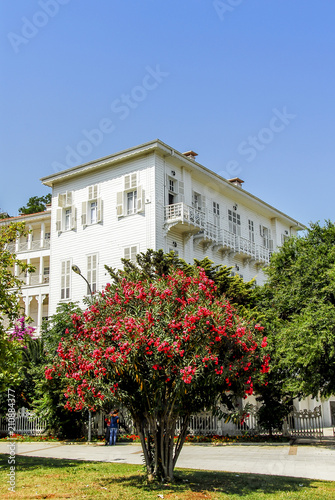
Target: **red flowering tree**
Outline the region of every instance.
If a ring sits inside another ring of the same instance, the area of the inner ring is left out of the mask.
[[[173,471],[185,439],[191,413],[210,409],[234,396],[244,396],[253,392],[253,385],[268,369],[269,358],[261,354],[261,348],[267,344],[261,332],[262,327],[249,325],[242,321],[226,299],[218,298],[215,285],[199,267],[190,277],[182,269],[170,268],[169,274],[152,276],[134,268],[129,272],[120,271],[114,275],[114,283],[106,286],[94,303],[81,315],[72,315],[74,330],[63,338],[58,347],[59,362],[46,370],[47,379],[64,374],[68,378],[67,399],[67,409],[79,410],[85,407],[95,411],[112,397],[128,409],[134,421],[141,440],[148,476],[163,480],[173,480]],[[178,418],[181,423],[178,439],[174,440]]]

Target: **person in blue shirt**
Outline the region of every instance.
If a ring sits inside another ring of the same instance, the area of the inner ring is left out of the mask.
[[[115,409],[110,415],[110,432],[109,445],[115,445],[116,443],[117,434],[119,421],[118,410],[119,409]]]

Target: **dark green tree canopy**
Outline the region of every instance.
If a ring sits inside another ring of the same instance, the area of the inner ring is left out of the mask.
[[[20,215],[24,215],[36,213],[44,211],[46,209],[46,205],[51,203],[51,193],[46,194],[48,195],[37,197],[39,196],[36,196],[30,197],[26,205],[20,208],[19,209],[19,213]]]
[[[275,348],[272,358],[276,357],[277,365],[285,375],[285,387],[295,396],[321,395],[326,397],[335,393],[335,224],[327,220],[323,227],[318,223],[312,223],[304,236],[292,238],[285,243],[279,252],[275,253],[267,270],[268,282],[256,290],[257,304],[265,314],[266,331],[270,333],[271,339],[269,343]]]

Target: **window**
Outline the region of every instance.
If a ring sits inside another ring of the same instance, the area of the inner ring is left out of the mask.
[[[87,287],[87,294],[90,295],[90,287],[93,294],[97,291],[97,268],[98,258],[97,254],[93,254],[88,256],[87,257],[87,279],[90,286]]]
[[[136,256],[138,252],[138,245],[132,245],[134,246],[125,247],[124,250],[124,259],[127,259],[134,263],[136,263]]]
[[[254,227],[254,222],[252,220],[248,220],[249,237],[249,240],[254,243],[255,242]]]
[[[88,186],[88,190],[87,194],[88,198],[87,201],[82,202],[82,209],[81,222],[83,226],[91,225],[102,222],[102,201],[98,194],[99,190],[99,186],[97,183],[96,185]]]
[[[241,223],[240,214],[233,210],[228,209],[228,213],[229,231],[232,233],[236,235],[240,235],[241,233]]]
[[[126,193],[128,194],[127,195],[127,215],[130,215],[136,213],[137,209],[137,190]]]
[[[281,241],[283,245],[286,241],[290,240],[289,239],[289,235],[285,234],[282,234],[281,237]]]
[[[69,209],[65,209],[65,222],[64,227],[65,231],[68,231],[71,227],[71,208],[67,208]]]
[[[219,216],[220,215],[220,211],[219,204],[217,202],[213,201],[213,213],[215,216]]]
[[[95,202],[90,202],[90,222],[91,224],[95,224],[97,221],[97,201],[93,201]]]
[[[262,242],[263,247],[264,247],[270,250],[273,250],[273,242],[271,239],[271,231],[270,229],[266,227],[261,225],[260,228],[260,234],[262,238],[263,241]]]
[[[68,192],[58,195],[58,207],[56,213],[56,231],[60,232],[75,229],[76,223],[76,208],[72,205],[73,195],[72,191],[68,191]],[[45,239],[50,239],[50,233],[45,233]]]
[[[47,283],[49,282],[49,278],[50,270],[49,266],[45,266],[43,269],[43,283]]]
[[[70,282],[71,264],[70,260],[66,260],[61,262],[61,300],[68,299],[70,298]]]
[[[177,188],[177,181],[174,179],[167,176],[167,180],[168,196],[168,205],[172,205],[175,204],[176,200]]]
[[[117,193],[116,201],[117,217],[123,216],[132,215],[137,213],[144,212],[144,205],[145,195],[144,190],[141,185],[138,184],[138,178],[137,173],[135,173],[124,176],[124,190]]]
[[[202,198],[200,194],[195,192],[193,192],[192,206],[197,209],[200,210],[201,210],[202,206]]]
[[[45,240],[50,240],[50,232],[46,232],[44,238],[45,236]]]

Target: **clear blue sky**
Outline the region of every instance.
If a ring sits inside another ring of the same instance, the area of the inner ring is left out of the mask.
[[[125,0],[18,0],[7,2],[3,0],[0,5],[1,69],[1,163],[0,208],[14,216],[30,196],[47,194],[49,190],[40,183],[40,178],[72,164],[86,162],[158,138],[180,151],[192,149],[198,153],[198,162],[226,177],[240,176],[245,182],[244,188],[303,223],[334,218],[335,150],[334,130],[335,104],[334,96],[335,82],[335,3],[328,0],[221,0]],[[100,127],[102,133],[89,133]],[[78,156],[73,158],[69,151],[76,151]]]

